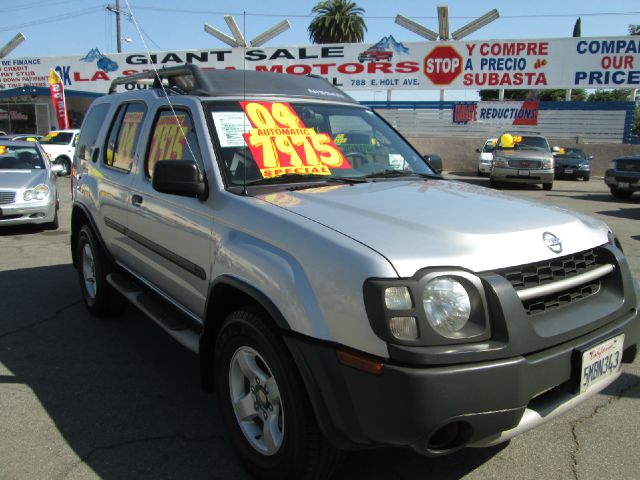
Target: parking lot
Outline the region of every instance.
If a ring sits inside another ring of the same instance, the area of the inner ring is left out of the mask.
[[[35,228],[4,228],[0,230],[0,479],[61,479],[126,478],[250,479],[238,464],[217,410],[216,396],[200,391],[197,359],[132,307],[118,320],[100,321],[90,317],[83,305],[69,249],[70,180],[58,179],[61,201],[60,229],[44,232]],[[388,449],[351,453],[338,473],[336,479],[533,479],[637,479],[640,471],[640,414],[640,361],[624,366],[620,381],[564,416],[501,446],[483,450],[467,449],[447,457],[426,458],[404,450]],[[617,232],[635,277],[640,279],[640,194],[621,202],[612,197],[600,177],[585,181],[555,181],[553,191],[527,186],[502,189],[509,194],[568,208],[603,219]],[[447,178],[488,186],[488,179],[448,172]]]

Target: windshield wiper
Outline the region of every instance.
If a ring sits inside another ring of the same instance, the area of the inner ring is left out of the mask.
[[[270,178],[265,178],[249,181],[246,184],[247,186],[273,184],[287,183],[306,182],[320,181],[332,183],[343,183],[347,184],[364,183],[368,181],[363,177],[337,177],[319,174],[310,174],[288,173]]]

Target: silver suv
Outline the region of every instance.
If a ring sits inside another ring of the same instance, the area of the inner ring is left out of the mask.
[[[532,134],[521,134],[513,132],[505,132],[499,138],[493,154],[493,161],[490,176],[490,182],[492,186],[496,186],[503,182],[533,184],[542,184],[544,190],[552,190],[554,175],[554,158],[548,142],[544,136]]]
[[[217,391],[224,423],[244,465],[257,476],[271,478],[328,478],[346,450],[386,445],[408,447],[428,456],[449,453],[466,446],[481,447],[503,442],[571,408],[605,388],[620,376],[622,363],[634,361],[640,332],[638,292],[621,249],[608,227],[599,221],[567,211],[510,198],[494,191],[442,179],[383,119],[319,77],[298,77],[271,73],[213,70],[184,66],[115,80],[112,91],[124,86],[134,91],[111,94],[94,101],[83,123],[76,153],[71,243],[85,306],[96,316],[116,315],[127,301],[138,307],[176,340],[199,355],[203,388]],[[136,91],[136,81],[156,79],[152,88]]]

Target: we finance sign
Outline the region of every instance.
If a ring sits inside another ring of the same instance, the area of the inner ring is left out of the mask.
[[[262,48],[227,48],[198,50],[125,53],[120,54],[104,53],[95,48],[77,56],[4,59],[0,61],[0,90],[23,86],[46,86],[49,70],[53,68],[60,75],[65,89],[106,93],[113,79],[157,68],[194,64],[203,68],[226,69],[244,69],[300,75],[318,74],[343,90],[506,89],[604,88],[638,88],[640,84],[640,37],[486,40],[459,42],[402,42],[389,35],[374,43],[293,46]],[[128,89],[146,87],[129,85]]]

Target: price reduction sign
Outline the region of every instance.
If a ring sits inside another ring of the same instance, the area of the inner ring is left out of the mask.
[[[331,169],[344,169],[352,168],[328,134],[318,133],[312,128],[307,128],[289,104],[278,102],[239,102],[253,127],[248,133],[244,133],[244,138],[251,151],[263,178],[273,177],[289,173],[331,175]]]

